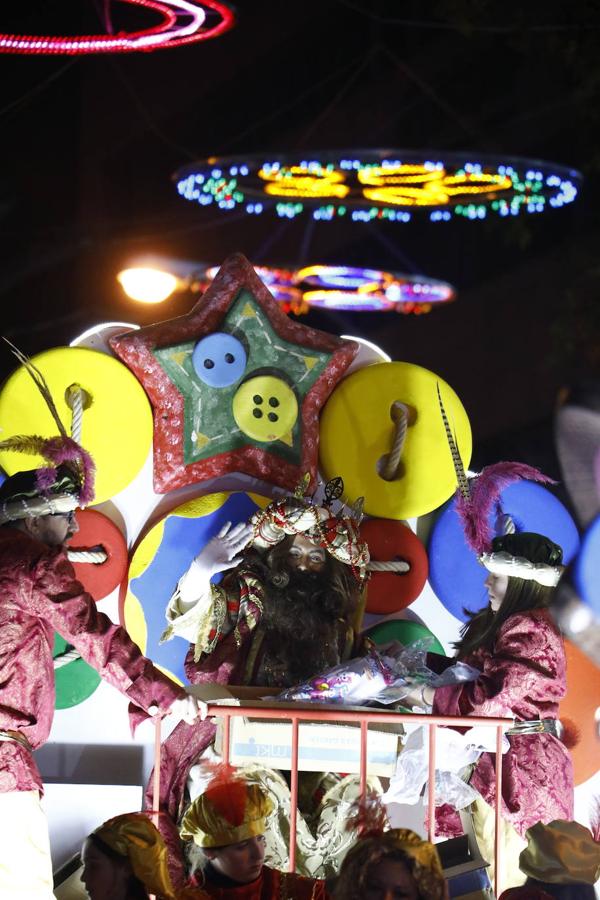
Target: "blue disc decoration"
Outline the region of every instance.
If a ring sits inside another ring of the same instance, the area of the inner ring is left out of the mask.
[[[466,622],[465,607],[474,613],[485,607],[489,601],[484,584],[488,572],[478,562],[474,552],[466,544],[460,520],[456,512],[454,499],[445,503],[432,530],[428,546],[429,562],[429,581],[434,591],[447,610],[460,621]],[[562,547],[564,564],[568,564],[579,551],[579,536],[577,528],[570,514],[561,502],[545,488],[533,482],[521,481],[507,487],[501,494],[501,506],[504,513],[512,517],[517,532],[527,531],[545,535]]]
[[[219,388],[229,387],[241,378],[246,368],[247,358],[246,350],[239,339],[226,332],[216,332],[200,340],[195,346],[192,356],[192,363],[198,378],[210,387]]]
[[[184,667],[184,661],[190,643],[179,636],[159,645],[159,640],[166,627],[165,610],[179,579],[187,570],[193,559],[226,522],[236,523],[248,520],[266,498],[241,492],[229,494],[225,493],[208,495],[188,502],[172,511],[149,531],[133,553],[130,566],[129,590],[124,605],[124,623],[131,636],[151,660],[183,683],[187,682]],[[211,579],[217,583],[221,578],[220,574]]]
[[[600,617],[600,515],[588,527],[583,537],[580,552],[574,566],[574,583],[580,598],[591,607],[596,616]]]

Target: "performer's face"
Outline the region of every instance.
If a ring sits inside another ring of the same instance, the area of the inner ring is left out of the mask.
[[[123,857],[123,864],[111,859],[92,841],[88,839],[83,845],[82,854],[83,870],[81,879],[91,900],[105,900],[109,897],[113,900],[126,900],[131,872],[128,860]]]
[[[489,572],[487,577],[484,583],[487,589],[491,608],[494,612],[498,612],[506,594],[508,583],[508,575],[496,574]]]
[[[43,516],[36,517],[30,520],[26,520],[29,524],[29,531],[39,540],[51,546],[60,546],[79,530],[74,511],[68,513]]]
[[[365,900],[418,900],[420,895],[417,883],[407,867],[401,860],[384,859],[374,865],[369,873],[364,889]]]
[[[256,880],[260,875],[264,863],[265,851],[265,836],[257,835],[244,841],[218,848],[204,850],[215,869],[223,875],[241,883],[249,883]]]
[[[326,552],[324,548],[320,547],[302,533],[295,536],[288,552],[287,559],[288,564],[292,569],[316,573],[321,571],[325,568],[326,558]]]

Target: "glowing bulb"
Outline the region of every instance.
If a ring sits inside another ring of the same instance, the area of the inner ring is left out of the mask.
[[[181,281],[174,275],[163,270],[147,267],[137,267],[121,271],[116,277],[125,292],[131,299],[145,303],[159,303],[164,301],[181,285]]]

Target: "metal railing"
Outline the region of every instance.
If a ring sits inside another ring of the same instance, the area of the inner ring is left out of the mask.
[[[398,724],[422,724],[428,728],[429,744],[428,763],[429,767],[427,787],[428,808],[431,812],[435,807],[435,777],[436,733],[439,726],[469,728],[478,725],[496,728],[495,767],[496,777],[495,836],[494,861],[495,865],[494,888],[497,897],[501,891],[502,842],[501,835],[502,822],[500,797],[502,792],[502,753],[503,731],[514,724],[511,718],[469,716],[465,717],[398,713],[379,710],[362,710],[321,708],[317,706],[295,710],[285,706],[272,707],[245,703],[239,706],[208,705],[208,717],[218,717],[223,719],[222,753],[224,762],[228,764],[230,753],[230,726],[232,717],[247,717],[255,719],[289,721],[292,725],[290,780],[291,805],[289,860],[290,871],[294,871],[296,859],[296,835],[297,825],[299,726],[300,722],[325,722],[358,724],[360,728],[360,758],[359,768],[361,795],[365,796],[367,781],[367,739],[369,725],[377,723]],[[428,824],[428,839],[433,842],[435,836],[435,815],[430,812]]]

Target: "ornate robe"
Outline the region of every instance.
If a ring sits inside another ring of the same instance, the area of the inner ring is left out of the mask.
[[[436,690],[433,710],[435,714],[447,715],[508,716],[521,721],[558,717],[558,705],[566,691],[566,664],[563,641],[547,610],[540,609],[512,615],[501,625],[492,651],[479,649],[464,660],[483,673],[476,681]],[[502,814],[524,838],[527,828],[540,821],[547,823],[555,819],[573,819],[573,770],[568,749],[552,734],[510,735],[510,749],[502,758]],[[485,752],[477,763],[470,782],[490,805],[495,806],[495,764],[493,755]],[[439,825],[441,833],[451,834],[460,833],[457,814],[448,807],[442,807]]]
[[[130,715],[133,725],[146,718],[148,708],[153,705],[166,712],[174,700],[182,695],[181,689],[152,665],[140,652],[125,630],[97,611],[94,601],[77,580],[72,566],[61,548],[52,548],[11,527],[0,527],[0,731],[18,736],[22,740],[0,740],[0,792],[42,790],[41,778],[29,748],[36,749],[45,743],[51,727],[55,701],[52,651],[55,630],[59,632],[101,676],[132,700]]]

